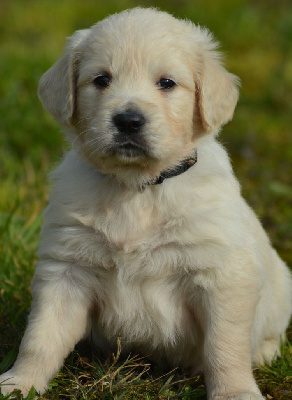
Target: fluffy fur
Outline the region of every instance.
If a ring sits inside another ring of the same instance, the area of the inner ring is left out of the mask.
[[[0,377],[2,392],[7,393],[18,387],[26,394],[32,385],[40,392],[45,391],[49,381],[62,365],[64,359],[79,340],[91,334],[95,343],[105,352],[114,349],[117,337],[121,335],[123,350],[150,354],[158,361],[167,360],[170,364],[204,371],[208,395],[211,400],[256,400],[263,399],[252,375],[252,362],[269,362],[279,351],[280,338],[284,336],[291,312],[291,281],[288,269],[275,252],[255,215],[242,198],[226,152],[215,138],[221,126],[231,119],[238,97],[238,79],[223,67],[211,34],[206,30],[153,9],[136,8],[107,18],[87,30],[76,32],[70,40],[64,55],[41,79],[39,93],[43,105],[62,125],[72,149],[52,174],[53,190],[44,218],[38,263],[32,285],[33,299],[28,325],[14,367]],[[167,170],[195,152],[199,155],[197,164],[181,175],[166,180],[160,185],[149,185],[163,170]],[[145,123],[139,132],[120,131],[112,120],[116,114],[124,114],[129,109],[144,116]],[[110,81],[107,87],[97,87],[96,76],[107,76]],[[175,86],[167,90],[161,86],[161,78],[173,81]]]

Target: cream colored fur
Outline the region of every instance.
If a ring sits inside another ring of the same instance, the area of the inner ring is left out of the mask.
[[[254,214],[242,198],[226,152],[215,138],[220,127],[232,118],[238,95],[237,87],[238,79],[224,69],[210,33],[206,30],[153,9],[136,8],[110,17],[94,25],[91,29],[77,32],[71,38],[65,54],[41,79],[39,93],[43,105],[64,127],[66,136],[72,148],[52,175],[53,189],[44,217],[38,264],[32,284],[33,300],[28,325],[14,367],[0,377],[2,392],[7,393],[18,387],[26,394],[32,385],[40,392],[45,391],[51,378],[56,375],[65,358],[78,341],[91,333],[95,343],[105,351],[113,351],[118,336],[122,336],[122,347],[125,352],[132,350],[149,355],[158,361],[167,360],[171,365],[191,368],[193,372],[204,370],[209,400],[254,400],[263,399],[252,375],[252,362],[268,362],[279,353],[280,337],[284,338],[291,311],[291,283],[289,271],[272,248],[266,235]],[[143,114],[147,122],[140,133],[147,146],[147,151],[133,157],[113,148],[117,131],[112,121],[114,115],[131,108]],[[194,152],[196,148],[199,161],[186,172],[155,186],[144,185]],[[102,90],[93,84],[94,77],[110,73],[110,86]],[[156,85],[162,77],[174,80],[177,86],[169,90],[163,90]]]

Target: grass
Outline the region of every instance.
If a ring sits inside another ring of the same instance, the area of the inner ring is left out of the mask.
[[[0,82],[0,335],[0,372],[5,370],[13,363],[25,327],[31,299],[30,284],[35,264],[42,210],[47,202],[48,192],[47,173],[61,157],[64,146],[60,129],[43,110],[36,96],[38,81],[43,72],[58,58],[65,43],[64,38],[72,34],[74,30],[85,28],[107,15],[138,4],[135,0],[97,2],[93,0],[38,0],[2,0],[0,4],[1,24],[0,28],[1,48],[0,67],[2,78]],[[241,97],[233,121],[222,130],[221,139],[228,149],[233,161],[235,172],[243,186],[243,194],[258,214],[274,245],[284,260],[292,266],[292,208],[291,169],[292,149],[291,136],[292,114],[292,61],[291,52],[292,30],[292,4],[290,0],[273,1],[269,0],[248,1],[244,0],[159,0],[155,2],[144,0],[139,5],[155,5],[180,17],[186,17],[210,28],[221,43],[229,69],[242,79]],[[188,379],[175,370],[165,375],[146,361],[132,354],[128,360],[119,360],[119,354],[101,362],[91,349],[78,349],[68,356],[63,369],[51,384],[51,389],[43,399],[176,399],[206,399],[202,376]],[[287,341],[282,348],[282,355],[269,366],[260,366],[254,370],[258,384],[268,399],[287,400],[292,398],[292,347]],[[292,341],[291,326],[288,336]],[[28,398],[34,398],[32,391]]]

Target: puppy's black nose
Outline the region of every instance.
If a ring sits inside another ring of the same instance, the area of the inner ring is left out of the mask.
[[[134,133],[138,133],[144,125],[145,125],[146,121],[143,115],[140,113],[136,111],[130,110],[125,111],[125,112],[117,114],[113,117],[113,121],[114,125],[118,128],[119,132],[124,133],[130,134]]]

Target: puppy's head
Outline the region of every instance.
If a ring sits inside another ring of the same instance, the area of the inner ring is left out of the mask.
[[[98,168],[101,172],[113,174],[126,183],[142,184],[158,176],[163,169],[171,168],[194,151],[196,140],[205,134],[217,133],[221,125],[231,120],[238,96],[237,78],[226,71],[222,65],[211,35],[207,30],[197,27],[190,22],[178,20],[166,13],[150,9],[135,8],[110,17],[98,23],[88,30],[77,31],[71,38],[64,55],[41,79],[39,89],[39,96],[45,108],[60,122],[64,125],[67,136],[72,145],[85,159]]]

